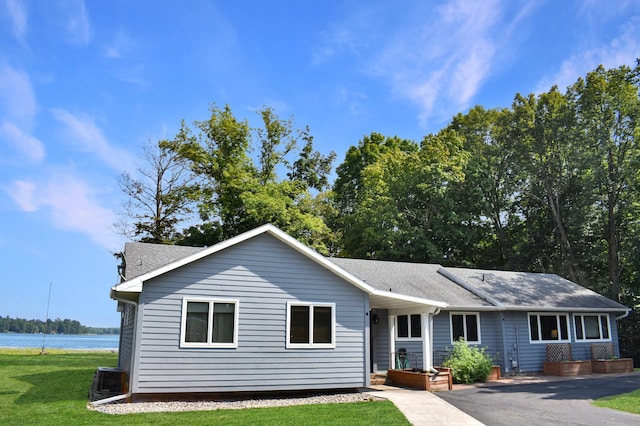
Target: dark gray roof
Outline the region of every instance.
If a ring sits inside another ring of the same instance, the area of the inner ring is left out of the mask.
[[[129,280],[166,265],[170,263],[204,249],[204,247],[193,247],[169,245],[145,243],[126,243],[124,252],[125,258],[125,279]]]
[[[579,285],[554,274],[547,274],[456,268],[445,268],[436,264],[430,264],[335,258],[328,258],[328,260],[377,290],[423,299],[447,303],[450,309],[475,309],[542,310],[580,310],[627,311],[626,307]],[[205,249],[204,247],[190,247],[143,243],[126,243],[125,248],[125,258],[126,262],[125,277],[127,281]]]
[[[435,264],[412,263],[339,258],[330,258],[329,260],[336,264],[378,290],[391,291],[405,295],[444,302],[452,307],[477,308],[483,307],[487,308],[493,306],[492,304],[462,287],[455,284],[437,272],[442,266]]]
[[[585,309],[592,310],[629,310],[624,306],[618,303],[577,284],[554,274],[515,272],[473,269],[457,268],[443,268],[465,283],[488,295],[508,309],[573,310]]]

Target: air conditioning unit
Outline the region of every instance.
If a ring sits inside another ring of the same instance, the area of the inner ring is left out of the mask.
[[[124,369],[104,367],[99,367],[96,371],[90,393],[90,400],[93,401],[99,400],[126,393],[128,390],[128,386],[127,373]]]

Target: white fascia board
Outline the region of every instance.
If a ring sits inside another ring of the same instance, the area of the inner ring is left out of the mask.
[[[438,301],[410,296],[373,289],[371,294],[377,296],[395,300],[399,300],[422,305],[427,305],[436,307],[441,308],[447,308],[448,304],[445,302]]]
[[[210,255],[247,240],[265,232],[274,230],[280,231],[272,225],[264,225],[219,243],[156,269],[127,281],[118,284],[112,287],[112,292],[141,292],[143,282],[156,277]]]
[[[358,278],[349,273],[320,254],[316,251],[303,244],[271,224],[267,224],[254,229],[200,251],[156,269],[140,276],[116,285],[112,287],[112,295],[119,292],[141,292],[143,283],[151,279],[200,259],[230,247],[264,233],[268,233],[300,253],[324,267],[353,285],[371,295],[375,290],[370,286]]]

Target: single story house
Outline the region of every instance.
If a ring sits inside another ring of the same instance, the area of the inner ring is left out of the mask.
[[[272,225],[265,225],[210,247],[202,248],[133,243],[125,245],[123,281],[111,288],[111,295],[122,315],[118,367],[128,375],[128,395],[140,396],[201,393],[287,391],[356,388],[369,385],[371,373],[397,367],[400,352],[413,367],[428,370],[441,362],[458,337],[488,349],[505,373],[542,371],[546,343],[562,342],[574,344],[573,356],[580,356],[594,342],[611,342],[619,356],[616,321],[630,312],[628,308],[556,275],[447,268],[437,265],[335,258],[324,257]]]

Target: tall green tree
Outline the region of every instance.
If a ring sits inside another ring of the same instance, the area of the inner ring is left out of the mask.
[[[637,244],[634,238],[628,232],[637,220],[637,204],[640,200],[639,192],[640,146],[638,142],[640,123],[640,64],[633,68],[626,66],[608,70],[601,66],[586,75],[585,79],[580,78],[572,87],[572,91],[577,100],[579,111],[578,117],[589,156],[595,190],[597,195],[597,205],[601,207],[603,220],[602,233],[607,245],[608,283],[608,292],[610,297],[620,301],[621,294],[621,279],[624,269],[632,267],[624,262],[625,252]]]
[[[558,249],[558,264],[550,267],[573,281],[584,284],[585,278],[574,245],[575,241],[572,237],[580,234],[581,219],[588,216],[579,201],[582,196],[584,176],[583,160],[584,156],[577,141],[578,133],[576,118],[572,102],[554,86],[550,91],[537,96],[531,95],[524,97],[517,94],[513,104],[513,114],[514,120],[511,135],[511,143],[516,144],[522,153],[519,164],[528,175],[523,194],[523,206],[534,206],[539,203],[545,206],[552,222]]]
[[[339,177],[334,188],[337,210],[342,212],[340,219],[345,255],[356,257],[392,260],[450,262],[455,255],[455,248],[462,246],[451,242],[464,234],[445,224],[453,222],[461,223],[448,197],[448,188],[455,182],[463,179],[462,164],[465,160],[460,138],[453,131],[444,131],[438,134],[425,137],[420,145],[397,138],[386,138],[376,134],[364,139],[359,146],[349,150],[346,163],[338,169]]]
[[[210,245],[266,223],[272,223],[302,241],[323,252],[328,250],[326,241],[331,240],[331,231],[320,216],[314,210],[314,199],[319,191],[327,188],[328,176],[335,154],[323,155],[313,150],[313,139],[308,129],[298,130],[294,128],[292,119],[280,119],[271,108],[263,108],[258,113],[263,124],[255,128],[250,127],[247,120],[238,120],[228,105],[222,108],[212,105],[210,119],[194,122],[195,131],[184,124],[174,140],[165,143],[165,147],[187,161],[199,181],[189,189],[189,197],[197,203],[201,222],[187,230],[182,243]],[[256,160],[250,155],[253,151],[259,153]],[[300,151],[298,144],[301,139],[305,146]]]
[[[514,268],[514,257],[515,233],[521,222],[521,216],[515,212],[514,203],[523,181],[523,174],[520,168],[514,166],[515,154],[508,133],[512,112],[508,108],[487,110],[481,106],[476,106],[465,113],[456,115],[448,127],[456,132],[464,141],[464,149],[469,155],[469,159],[464,169],[465,180],[453,188],[452,195],[456,200],[456,209],[466,211],[468,233],[473,235],[473,243],[468,246],[467,263],[474,266],[482,265],[487,268],[510,269]]]
[[[376,251],[377,240],[383,241],[382,236],[377,234],[368,228],[367,212],[361,207],[381,200],[375,200],[377,188],[371,186],[371,182],[366,182],[365,169],[379,162],[384,164],[386,156],[392,159],[396,156],[415,153],[419,150],[419,146],[415,142],[397,137],[388,137],[375,132],[365,136],[356,146],[349,147],[344,160],[336,169],[336,179],[332,187],[331,198],[333,215],[331,222],[332,229],[338,234],[341,242],[337,250],[341,256],[350,257],[367,257]],[[363,244],[363,238],[368,240],[371,244]]]

